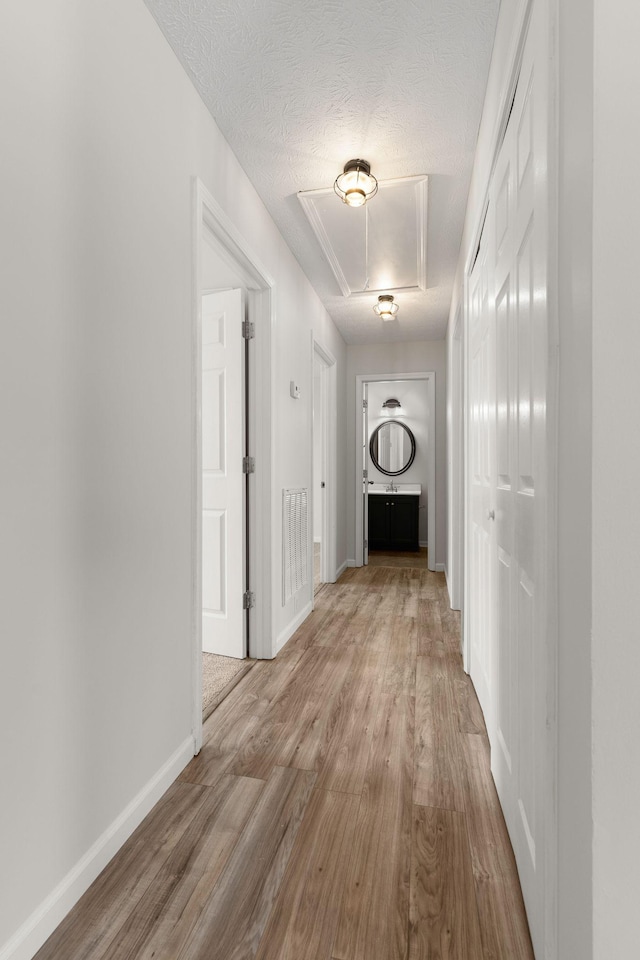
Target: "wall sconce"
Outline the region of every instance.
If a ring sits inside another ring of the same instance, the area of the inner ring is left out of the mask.
[[[383,321],[389,321],[394,319],[399,309],[399,305],[394,302],[394,297],[391,295],[380,295],[378,298],[378,303],[374,305],[373,310]]]
[[[342,174],[338,176],[334,184],[334,190],[341,200],[348,205],[355,207],[363,206],[369,199],[375,195],[378,189],[378,182],[371,172],[370,164],[366,161],[361,159],[354,159],[346,163]]]
[[[390,398],[385,400],[382,406],[382,414],[389,416],[398,416],[402,415],[402,407],[400,401],[395,398]]]

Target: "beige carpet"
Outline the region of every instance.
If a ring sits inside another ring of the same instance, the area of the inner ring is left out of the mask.
[[[242,660],[203,652],[203,722],[253,664],[252,660]]]

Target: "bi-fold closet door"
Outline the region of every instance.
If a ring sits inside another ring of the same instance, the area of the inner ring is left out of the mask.
[[[547,879],[549,770],[547,716],[550,701],[547,632],[549,427],[547,415],[548,341],[547,110],[545,63],[540,61],[542,18],[535,3],[510,117],[491,180],[487,212],[476,261],[469,276],[467,304],[468,446],[468,608],[466,617],[470,672],[484,712],[491,745],[491,765],[516,857],[534,944],[538,956],[545,956],[545,884]]]

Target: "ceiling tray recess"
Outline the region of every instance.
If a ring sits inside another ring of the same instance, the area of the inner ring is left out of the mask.
[[[333,187],[299,192],[298,198],[337,280],[343,296],[349,297],[393,290],[426,291],[427,175],[380,181],[377,195],[363,207],[354,208],[338,201]]]

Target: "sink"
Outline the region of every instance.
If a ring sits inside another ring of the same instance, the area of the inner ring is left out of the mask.
[[[369,486],[369,494],[384,494],[391,493],[395,496],[402,495],[421,495],[421,484],[393,484],[397,489],[392,491],[388,489],[388,485],[381,483],[374,483]]]

